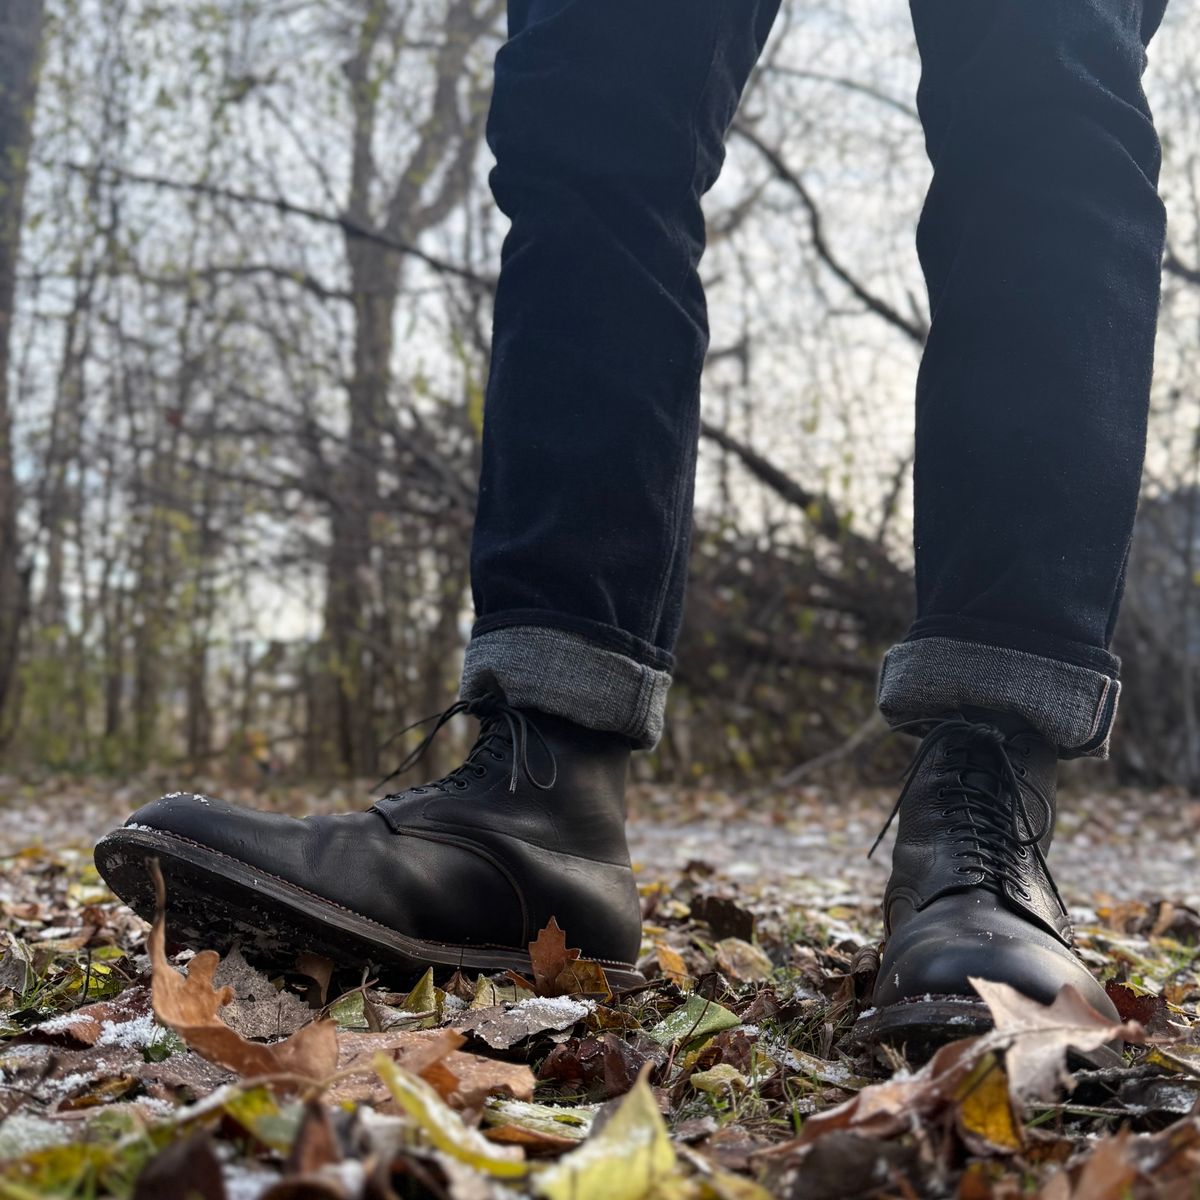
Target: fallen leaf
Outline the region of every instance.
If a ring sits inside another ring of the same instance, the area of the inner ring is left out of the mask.
[[[1130,1156],[1130,1135],[1128,1129],[1122,1129],[1117,1135],[1103,1138],[1095,1144],[1072,1185],[1065,1171],[1052,1177],[1038,1194],[1037,1200],[1123,1200],[1131,1194],[1130,1189],[1140,1175],[1139,1167]]]
[[[311,1023],[314,1013],[307,1003],[292,993],[279,989],[261,972],[247,963],[239,948],[235,946],[222,958],[213,976],[214,987],[231,987],[234,997],[220,1010],[223,1022],[247,1039],[262,1039],[284,1037]]]
[[[769,957],[759,948],[747,941],[732,936],[718,942],[716,948],[716,962],[719,969],[738,982],[749,983],[764,983],[773,976],[774,967]]]
[[[495,1049],[508,1049],[530,1036],[539,1033],[569,1029],[594,1010],[594,1002],[565,996],[550,997],[532,997],[510,1005],[499,1005],[471,1012],[454,1024],[455,1029],[473,1034]]]
[[[285,1172],[290,1175],[304,1175],[317,1172],[327,1165],[342,1161],[327,1109],[319,1101],[311,1100],[305,1106],[304,1117],[297,1133],[285,1165]]]
[[[135,1037],[150,1039],[155,1028],[151,1012],[151,990],[143,986],[133,986],[111,1000],[99,1001],[39,1023],[30,1030],[31,1034],[70,1044],[93,1046],[97,1044],[131,1044]]]
[[[598,1121],[587,1141],[536,1177],[533,1186],[535,1193],[550,1200],[641,1200],[676,1171],[676,1157],[663,1119],[644,1074],[623,1099],[616,1102],[607,1120]]]
[[[335,999],[326,1009],[326,1015],[340,1031],[363,1031],[371,1029],[366,1014],[364,991],[360,988],[343,994]]]
[[[536,993],[540,996],[550,996],[558,994],[554,989],[558,978],[570,963],[580,959],[580,949],[567,949],[565,932],[560,928],[555,918],[551,917],[549,924],[539,932],[535,940],[528,945]]]
[[[714,937],[718,939],[736,937],[749,942],[753,935],[755,923],[753,914],[732,898],[710,894],[697,897],[692,904],[692,913],[697,919],[707,922]]]
[[[296,961],[296,972],[311,980],[313,985],[309,998],[314,1001],[318,1008],[326,1005],[334,968],[332,959],[306,951],[299,954]]]
[[[1064,985],[1052,1005],[1043,1005],[1005,984],[971,977],[970,982],[986,1003],[998,1033],[1012,1039],[1006,1050],[1005,1063],[1012,1095],[1019,1101],[1052,1098],[1069,1078],[1066,1071],[1066,1055],[1069,1048],[1087,1052],[1119,1039],[1135,1043],[1144,1042],[1144,1030],[1137,1022],[1115,1022],[1095,1011],[1072,985]]]
[[[963,1079],[955,1095],[959,1102],[957,1116],[960,1135],[973,1154],[1015,1153],[1021,1150],[1023,1143],[1020,1130],[1013,1113],[1008,1080],[995,1054],[989,1053],[982,1057],[969,1075]]]
[[[465,1125],[460,1117],[442,1101],[435,1090],[423,1080],[405,1071],[386,1055],[381,1053],[374,1058],[375,1069],[400,1107],[410,1116],[433,1146],[466,1165],[498,1178],[517,1178],[525,1175],[528,1168],[519,1149],[496,1146],[475,1130]]]
[[[544,1061],[539,1071],[539,1079],[558,1082],[571,1087],[585,1087],[594,1098],[609,1099],[626,1094],[636,1081],[641,1070],[652,1057],[645,1050],[632,1046],[622,1037],[612,1032],[603,1032],[596,1038],[572,1038],[554,1048]],[[655,1043],[653,1061],[665,1060],[667,1054]]]
[[[218,1011],[233,998],[233,989],[227,986],[217,989],[212,985],[220,957],[212,950],[201,951],[190,960],[186,978],[171,966],[165,955],[165,886],[157,861],[153,863],[158,911],[147,943],[152,966],[152,999],[155,1016],[201,1056],[243,1076],[290,1075],[313,1079],[325,1078],[335,1070],[338,1057],[336,1026],[330,1021],[317,1021],[300,1029],[285,1041],[269,1044],[248,1041],[222,1021]]]
[[[487,1136],[493,1140],[518,1144],[541,1150],[559,1150],[571,1148],[588,1138],[600,1105],[564,1106],[512,1100],[492,1100],[485,1105],[482,1113]]]
[[[660,970],[665,977],[682,986],[690,978],[686,963],[681,954],[668,945],[660,941],[655,941],[655,956]]]
[[[324,1094],[329,1102],[381,1103],[390,1095],[374,1069],[374,1057],[381,1052],[391,1055],[399,1067],[426,1080],[447,1104],[456,1109],[477,1109],[489,1095],[499,1094],[526,1100],[531,1099],[536,1079],[527,1065],[501,1061],[459,1050],[465,1039],[452,1029],[394,1031],[382,1034],[364,1033],[344,1033],[339,1036],[338,1082]]]
[[[595,997],[603,1001],[611,998],[612,991],[602,966],[594,961],[578,959],[569,963],[557,977],[554,984],[554,994],[560,996]]]
[[[533,976],[533,989],[536,995],[543,997],[571,996],[593,996],[605,999],[611,997],[611,989],[602,967],[598,963],[580,958],[580,950],[566,947],[566,934],[552,917],[548,925],[540,931],[529,947]],[[521,988],[530,982],[509,971],[510,978]]]
[[[837,1130],[846,1130],[876,1138],[889,1137],[911,1128],[917,1118],[928,1115],[955,1101],[961,1084],[972,1072],[987,1047],[983,1036],[949,1043],[941,1047],[927,1064],[914,1075],[899,1075],[889,1080],[864,1088],[849,1100],[831,1109],[813,1114],[806,1120],[800,1135],[793,1145],[802,1146]]]
[[[1149,1031],[1151,1026],[1157,1026],[1159,1030],[1165,1032],[1169,1022],[1169,1013],[1165,997],[1153,993],[1136,989],[1130,985],[1110,980],[1105,986],[1105,991],[1123,1021],[1135,1020]]]
[[[750,1080],[735,1067],[728,1063],[720,1063],[706,1070],[693,1072],[689,1078],[689,1083],[696,1089],[710,1094],[719,1095],[739,1094],[749,1089]]]
[[[181,1141],[170,1143],[145,1165],[139,1174],[133,1188],[133,1200],[160,1200],[167,1196],[186,1197],[191,1200],[225,1200],[226,1194],[221,1167],[209,1135],[201,1131]]]
[[[658,1024],[646,1032],[648,1037],[664,1045],[680,1042],[689,1043],[739,1025],[741,1021],[734,1013],[713,1001],[697,994],[691,994],[683,1004]]]
[[[424,974],[405,999],[400,1007],[400,1011],[406,1014],[411,1014],[414,1019],[407,1023],[408,1028],[419,1029],[430,1028],[437,1024],[441,1008],[433,979],[433,972],[431,967]]]
[[[499,984],[481,975],[477,978],[472,999],[467,1007],[471,1012],[533,997],[535,993],[531,989],[518,984]]]

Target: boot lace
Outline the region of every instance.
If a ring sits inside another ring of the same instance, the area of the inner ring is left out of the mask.
[[[938,787],[937,797],[945,802],[940,814],[950,822],[946,831],[960,843],[953,856],[965,861],[954,869],[959,874],[982,874],[985,882],[1002,892],[1007,886],[1028,903],[1032,898],[1025,884],[1028,858],[1033,855],[1063,912],[1067,911],[1046,863],[1041,843],[1053,824],[1053,806],[1022,767],[1015,766],[1010,755],[1011,739],[997,726],[956,715],[944,719],[927,733],[903,776],[904,784],[892,809],[867,855],[872,856],[900,811],[923,762],[938,748],[945,745],[944,761],[956,763],[955,781]],[[894,725],[893,732],[928,724],[929,720],[922,718]],[[1036,822],[1030,809],[1031,800],[1040,814]]]
[[[458,700],[443,711],[423,718],[398,731],[383,744],[385,748],[405,733],[434,721],[432,729],[393,771],[378,781],[371,790],[375,790],[409,769],[422,759],[442,727],[460,714],[475,716],[481,723],[479,735],[462,764],[440,779],[432,781],[412,790],[419,793],[428,790],[466,789],[470,775],[481,779],[488,771],[482,760],[485,755],[497,761],[504,759],[500,749],[512,746],[512,760],[508,792],[515,793],[522,772],[533,787],[545,791],[552,789],[557,781],[557,762],[549,745],[534,721],[523,711],[490,694],[469,700]],[[529,763],[529,737],[531,733],[537,738],[550,761],[551,773],[549,780],[542,781],[535,776]]]

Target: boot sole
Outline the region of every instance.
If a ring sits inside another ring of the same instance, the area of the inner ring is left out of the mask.
[[[862,1045],[886,1043],[904,1051],[911,1062],[920,1063],[927,1061],[942,1046],[949,1042],[990,1032],[994,1027],[989,1010],[981,999],[964,996],[931,995],[917,1000],[901,1001],[872,1010],[858,1019],[853,1028],[853,1037]],[[1112,1043],[1089,1051],[1068,1049],[1068,1062],[1076,1068],[1099,1069],[1124,1066],[1124,1058]]]
[[[154,920],[155,898],[149,863],[157,858],[166,884],[166,925],[170,939],[192,947],[225,950],[236,942],[258,960],[293,968],[297,952],[321,954],[340,966],[360,970],[366,967],[412,975],[432,967],[490,974],[510,969],[529,976],[532,970],[530,955],[522,949],[487,945],[458,945],[413,938],[287,881],[188,839],[146,828],[124,827],[100,839],[94,850],[96,867],[113,892],[142,918]],[[644,988],[646,979],[632,964],[598,959],[613,990]]]

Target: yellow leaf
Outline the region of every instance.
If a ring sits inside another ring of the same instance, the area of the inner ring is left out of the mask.
[[[413,1023],[410,1028],[419,1029],[426,1029],[437,1025],[440,1012],[439,998],[433,980],[433,970],[429,968],[408,995],[400,1007],[404,1012],[432,1014],[422,1020]]]
[[[673,982],[682,986],[690,977],[686,963],[681,954],[664,942],[656,940],[654,944],[656,958],[660,969],[664,975]]]
[[[960,1103],[958,1118],[964,1138],[975,1152],[985,1152],[990,1149],[1015,1152],[1022,1148],[1021,1134],[1013,1115],[1007,1078],[995,1055],[989,1053],[983,1057],[971,1073],[959,1085],[957,1096]]]
[[[543,1172],[534,1182],[534,1193],[550,1200],[642,1200],[676,1170],[676,1158],[665,1124],[643,1073],[604,1125],[580,1147]]]
[[[475,1169],[500,1178],[515,1178],[525,1175],[527,1168],[520,1150],[493,1145],[476,1130],[465,1125],[461,1118],[443,1102],[436,1091],[422,1079],[403,1070],[384,1053],[379,1053],[373,1060],[374,1069],[386,1085],[399,1106],[416,1122],[433,1146],[459,1161]]]
[[[689,1081],[694,1088],[715,1095],[744,1092],[748,1089],[750,1081],[735,1067],[727,1063],[720,1063],[707,1070],[693,1073]]]

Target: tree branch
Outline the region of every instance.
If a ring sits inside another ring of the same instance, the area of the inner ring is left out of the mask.
[[[835,255],[825,238],[820,211],[803,181],[790,169],[777,152],[744,123],[736,122],[732,131],[751,144],[769,164],[777,178],[794,191],[807,211],[812,241],[818,256],[836,277],[840,279],[865,306],[903,334],[916,345],[923,346],[928,334],[928,324],[911,320],[903,315],[857,280]]]

